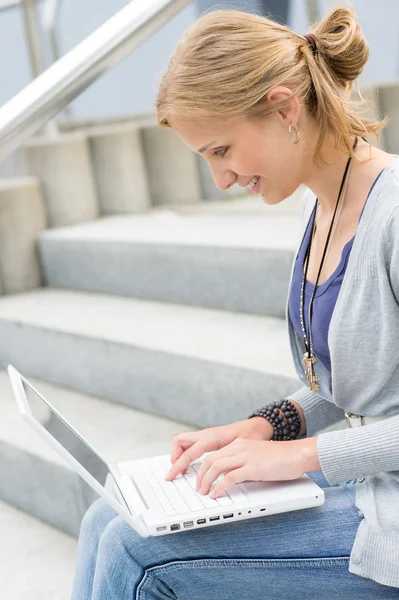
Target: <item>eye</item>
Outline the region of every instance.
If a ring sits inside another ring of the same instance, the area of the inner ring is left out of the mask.
[[[218,156],[223,158],[226,154],[228,150],[228,148],[223,148],[225,149],[215,151],[213,154],[214,156]]]

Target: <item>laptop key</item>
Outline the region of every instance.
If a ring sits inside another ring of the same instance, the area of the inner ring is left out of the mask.
[[[183,477],[177,477],[175,480],[175,485],[179,492],[180,492],[192,511],[203,510],[204,506],[203,504],[187,480]]]
[[[134,483],[140,490],[144,496],[148,498],[155,494],[157,503],[159,504],[159,508],[163,509],[168,516],[173,516],[177,514],[171,503],[166,499],[166,501],[161,501],[149,484],[147,479],[144,474],[135,472],[131,475]]]

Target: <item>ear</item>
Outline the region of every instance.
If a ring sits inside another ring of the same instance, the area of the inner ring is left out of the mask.
[[[276,111],[282,120],[288,122],[298,123],[300,112],[300,104],[298,98],[292,96],[292,90],[283,86],[276,86],[269,91],[266,97],[266,102],[268,105],[277,104],[275,105],[283,104]]]

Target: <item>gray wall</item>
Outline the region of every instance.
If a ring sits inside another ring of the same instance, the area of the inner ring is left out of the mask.
[[[71,104],[77,118],[91,118],[153,111],[158,82],[167,65],[169,57],[182,33],[211,0],[199,0],[199,4],[188,7],[152,39],[148,40],[120,65],[106,75]],[[379,81],[391,81],[399,76],[399,30],[397,26],[399,15],[399,0],[353,0],[353,4],[370,45],[370,60],[360,80],[361,84]],[[30,79],[30,71],[20,9],[12,9],[0,13],[0,79],[0,104],[4,103],[26,85]],[[67,52],[104,22],[128,2],[123,0],[63,0],[59,32],[62,52]],[[308,27],[306,0],[292,0],[288,22],[295,31],[305,33]],[[229,0],[241,6],[251,5],[261,9],[263,0]],[[339,3],[334,0],[319,0],[322,14]],[[271,11],[276,4],[274,0],[269,3]],[[216,4],[226,7],[229,1]]]

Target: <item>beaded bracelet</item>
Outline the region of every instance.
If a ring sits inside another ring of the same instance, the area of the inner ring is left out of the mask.
[[[288,441],[297,439],[301,428],[301,422],[299,414],[294,404],[287,399],[283,399],[255,410],[248,418],[259,416],[266,418],[272,425],[274,430],[274,434],[271,441]]]

